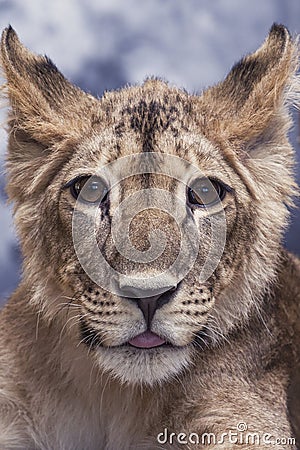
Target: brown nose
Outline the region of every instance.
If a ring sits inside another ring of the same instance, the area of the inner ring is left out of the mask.
[[[148,327],[149,328],[156,310],[157,310],[158,306],[158,301],[161,296],[162,295],[158,295],[158,296],[142,298],[137,300],[137,305],[141,310],[143,314]]]
[[[172,298],[172,293],[176,290],[176,286],[171,288],[165,292],[161,294],[149,297],[140,298],[136,299],[137,305],[141,310],[143,314],[148,327],[149,328],[156,310],[161,307],[168,302]]]

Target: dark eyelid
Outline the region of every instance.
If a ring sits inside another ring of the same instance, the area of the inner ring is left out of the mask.
[[[208,180],[212,182],[219,183],[226,192],[230,192],[233,195],[235,195],[235,189],[230,186],[223,181],[216,177],[212,177],[208,176],[209,177],[203,177],[203,180]],[[196,179],[192,181],[187,185],[187,189],[193,189],[193,184],[198,180],[196,177]]]
[[[231,193],[235,194],[235,192],[234,188],[233,188],[227,184],[223,181],[218,178],[214,177],[208,177],[209,180],[212,181],[219,183],[226,191]]]
[[[79,175],[68,182],[64,185],[63,184],[62,189],[66,189],[70,187],[78,181],[84,178],[89,178],[93,176],[91,174],[87,174],[85,175]]]
[[[228,192],[235,194],[235,189],[230,186],[223,181],[216,177],[212,177],[208,176],[207,177],[203,177],[203,181],[204,180],[208,179],[209,181],[218,183]],[[187,185],[188,188],[193,189],[193,184],[199,179],[195,179]]]

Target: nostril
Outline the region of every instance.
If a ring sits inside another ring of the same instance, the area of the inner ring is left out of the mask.
[[[176,286],[174,286],[167,291],[160,295],[157,301],[157,308],[159,308],[166,304],[171,300],[172,296],[173,293],[177,290],[178,286],[177,284]]]
[[[172,288],[160,295],[152,296],[153,297],[139,298],[137,301],[137,305],[141,310],[143,314],[148,327],[150,329],[151,322],[157,309],[158,309],[164,305],[164,304],[168,303],[172,296],[171,294],[176,290],[177,286],[175,287],[173,286]]]

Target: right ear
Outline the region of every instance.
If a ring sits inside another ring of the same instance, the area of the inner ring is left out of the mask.
[[[9,119],[10,128],[21,141],[28,140],[33,140],[48,147],[63,139],[82,135],[90,126],[91,109],[97,102],[95,98],[83,92],[66,80],[49,58],[45,56],[38,56],[32,53],[21,44],[15,31],[10,26],[2,32],[1,47],[1,63],[7,83],[2,89],[9,100],[11,111]]]

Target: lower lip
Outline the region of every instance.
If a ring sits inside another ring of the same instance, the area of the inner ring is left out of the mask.
[[[147,349],[156,348],[154,347],[159,347],[166,344],[166,341],[154,333],[150,331],[145,331],[145,332],[139,335],[128,341],[129,342],[127,343],[136,348]]]

